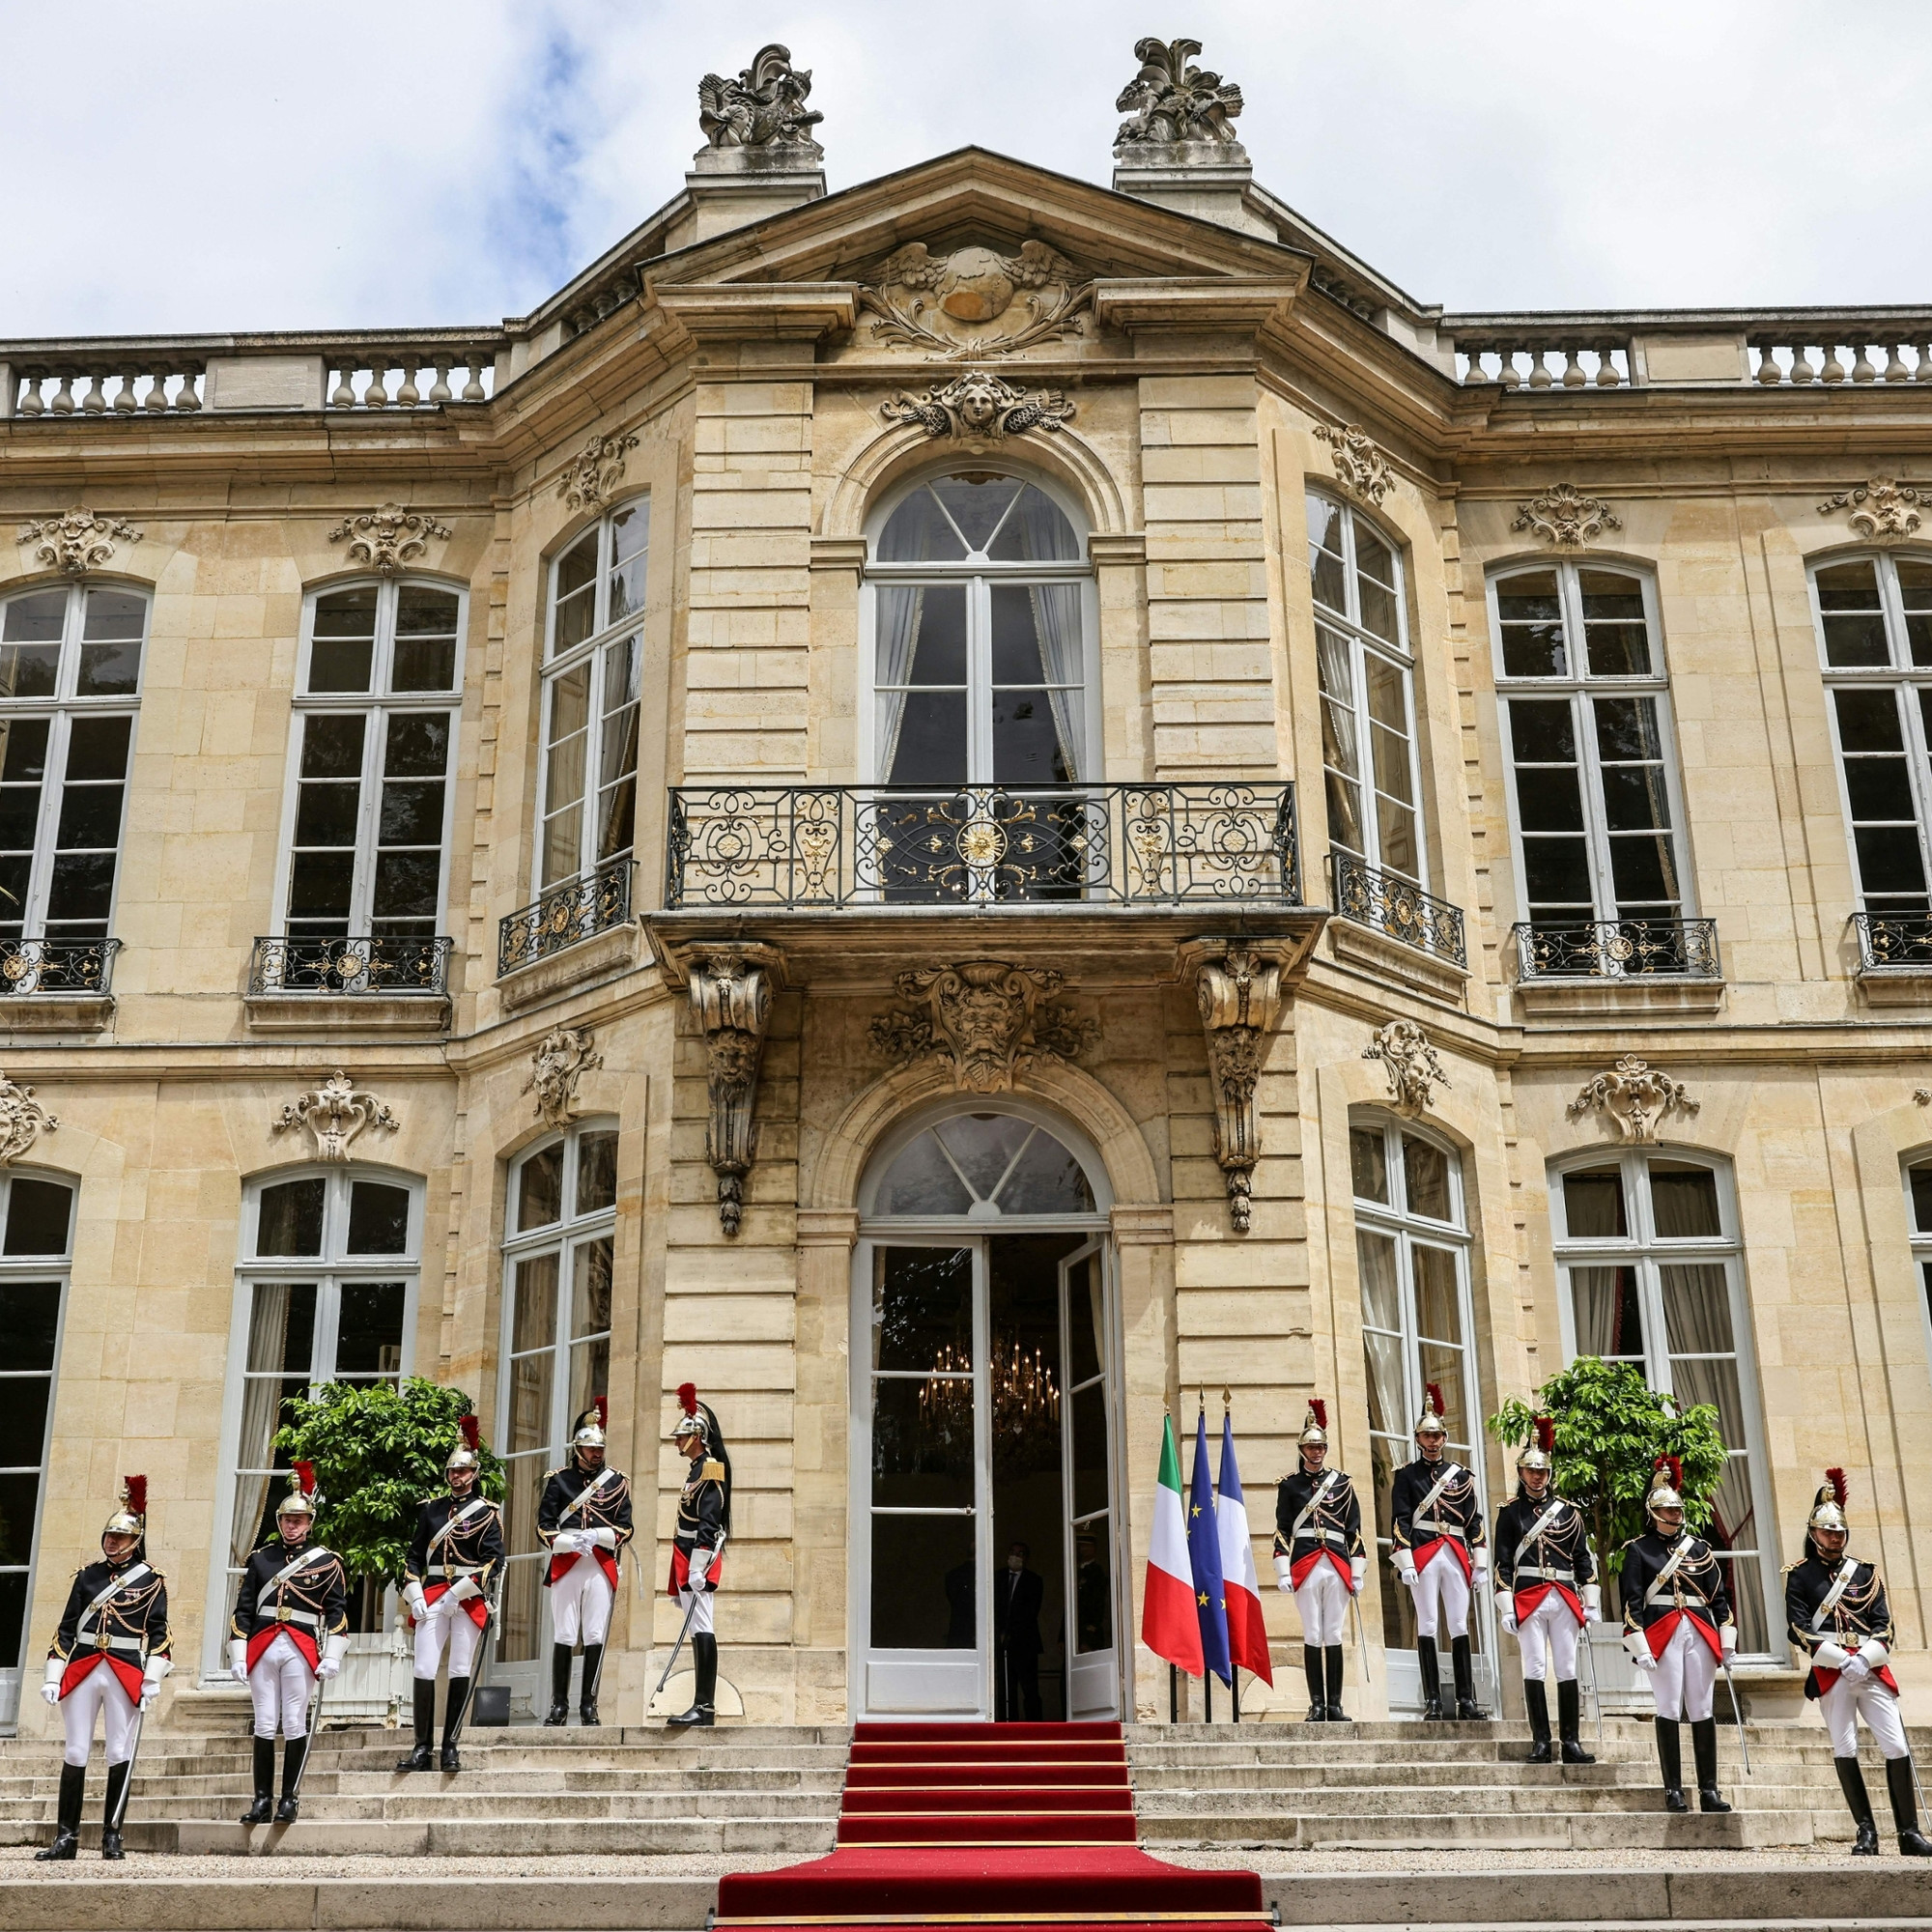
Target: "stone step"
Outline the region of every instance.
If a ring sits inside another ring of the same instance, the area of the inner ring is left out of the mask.
[[[840,1809],[838,1795],[759,1794],[749,1798],[724,1793],[701,1796],[484,1794],[469,1791],[414,1791],[386,1796],[350,1797],[310,1793],[305,1786],[301,1795],[302,1817],[312,1820],[427,1820],[443,1819],[599,1822],[615,1820],[701,1822],[713,1818],[759,1818],[785,1823],[796,1819],[836,1820]],[[128,1817],[151,1821],[235,1821],[253,1794],[243,1792],[189,1797],[175,1793],[148,1796],[137,1791],[128,1803]],[[52,1823],[56,1801],[0,1811],[3,1820]]]
[[[1206,1774],[1196,1768],[1139,1765],[1130,1772],[1134,1789],[1145,1792],[1190,1790],[1317,1792],[1339,1787],[1395,1786],[1448,1791],[1515,1787],[1540,1790],[1560,1784],[1654,1786],[1660,1777],[1654,1760],[1621,1760],[1583,1766],[1528,1766],[1513,1763],[1473,1766],[1406,1765],[1384,1762],[1309,1766],[1234,1765]],[[1835,1791],[1838,1787],[1829,1763],[1764,1766],[1753,1759],[1753,1784]],[[1740,1774],[1735,1760],[1720,1760],[1720,1776],[1727,1777]]]
[[[1738,1811],[1722,1815],[1663,1813],[1660,1805],[1650,1810],[1564,1813],[1487,1812],[1430,1813],[1337,1810],[1296,1817],[1275,1812],[1141,1814],[1141,1839],[1150,1850],[1184,1846],[1219,1851],[1260,1848],[1396,1851],[1492,1848],[1498,1851],[1551,1849],[1605,1852],[1776,1848],[1810,1845],[1823,1835],[1811,1809]]]

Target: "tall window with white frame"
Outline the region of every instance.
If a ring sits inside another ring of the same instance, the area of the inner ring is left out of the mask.
[[[1927,1346],[1932,1350],[1932,1157],[1922,1157],[1908,1164],[1905,1170],[1906,1192],[1910,1220],[1913,1262],[1920,1289],[1922,1311],[1927,1319]]]
[[[30,1602],[43,1480],[50,1444],[54,1382],[71,1264],[75,1188],[64,1179],[14,1170],[0,1177],[0,1392],[6,1399],[0,1406],[0,1724],[12,1725],[17,1719],[27,1605]]]
[[[298,677],[281,938],[266,941],[257,964],[257,987],[275,990],[416,992],[443,989],[448,941],[438,934],[444,898],[453,757],[459,712],[463,593],[446,586],[408,580],[349,585],[311,596]]]
[[[576,1418],[609,1388],[612,1273],[615,1222],[617,1130],[606,1122],[581,1124],[525,1153],[511,1171],[505,1237],[499,1427],[506,1470],[505,1533],[509,1558],[502,1601],[499,1657],[506,1663],[529,1662],[539,1655],[544,1551],[534,1523],[546,1474],[560,1460]]]
[[[1391,1650],[1413,1650],[1415,1626],[1409,1593],[1397,1582],[1392,1564],[1394,1474],[1417,1454],[1412,1432],[1430,1383],[1441,1390],[1448,1456],[1475,1472],[1480,1492],[1484,1485],[1480,1389],[1474,1351],[1467,1223],[1460,1161],[1454,1151],[1412,1125],[1380,1114],[1363,1114],[1350,1120],[1350,1159],[1368,1396],[1376,1545],[1381,1567],[1384,1643]]]
[[[412,1369],[422,1232],[422,1184],[409,1176],[339,1165],[323,1172],[277,1174],[250,1182],[243,1191],[242,1240],[230,1348],[227,1435],[231,1504],[225,1545],[217,1549],[217,1596],[209,1627],[216,1637],[225,1626],[227,1604],[250,1554],[270,1533],[290,1457],[273,1443],[287,1402],[327,1384],[398,1383]],[[351,1602],[352,1628],[363,1632],[381,1629],[382,1594],[366,1582]]]
[[[0,993],[99,992],[107,988],[114,942],[109,938],[150,603],[147,593],[128,585],[76,584],[28,590],[0,603]]]
[[[1498,683],[1525,923],[1516,929],[1522,976],[1674,974],[1716,978],[1718,967],[1713,923],[1692,919],[1668,691],[1651,580],[1632,571],[1567,561],[1501,572],[1491,579]]]
[[[1862,960],[1867,967],[1932,965],[1932,556],[1880,554],[1820,563],[1810,575],[1858,891]]]
[[[1733,1191],[1728,1168],[1694,1155],[1631,1149],[1566,1164],[1551,1176],[1551,1196],[1566,1358],[1596,1357],[1638,1366],[1653,1388],[1672,1396],[1681,1407],[1713,1404],[1729,1458],[1705,1535],[1722,1565],[1736,1610],[1742,1653],[1767,1654],[1777,1623],[1769,1606],[1776,1577],[1775,1529],[1767,1542],[1760,1480],[1764,1464],[1760,1412],[1748,1352],[1748,1317]]]

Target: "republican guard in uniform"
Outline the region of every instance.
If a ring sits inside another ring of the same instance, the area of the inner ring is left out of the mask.
[[[1520,1654],[1525,1701],[1533,1741],[1527,1763],[1550,1763],[1553,1757],[1545,1675],[1552,1665],[1556,1682],[1561,1762],[1583,1765],[1596,1761],[1580,1743],[1580,1698],[1577,1678],[1578,1634],[1600,1611],[1600,1595],[1584,1520],[1577,1508],[1552,1493],[1554,1425],[1548,1416],[1535,1417],[1531,1440],[1518,1459],[1519,1487],[1515,1498],[1498,1512],[1493,1540],[1497,1609],[1504,1629],[1517,1636]]]
[[[447,1493],[428,1499],[420,1507],[415,1534],[406,1561],[404,1593],[414,1627],[413,1749],[396,1764],[402,1773],[434,1769],[435,1682],[445,1646],[448,1652],[448,1679],[440,1770],[448,1774],[462,1770],[456,1744],[471,1689],[473,1664],[491,1613],[491,1591],[506,1556],[499,1510],[479,1492],[480,1459],[478,1426],[473,1413],[459,1417],[460,1438],[446,1464]]]
[[[310,1699],[315,1684],[337,1676],[348,1645],[347,1575],[340,1557],[313,1540],[312,1531],[320,1500],[312,1463],[295,1463],[292,1484],[276,1512],[277,1533],[252,1554],[238,1590],[229,1644],[232,1674],[249,1687],[253,1703],[253,1804],[239,1821],[247,1826],[270,1821],[272,1802],[276,1724],[285,1739],[281,1802],[272,1814],[275,1823],[292,1823],[298,1814],[298,1787],[307,1747]]]
[[[537,1516],[537,1532],[552,1553],[544,1580],[550,1589],[553,1634],[553,1695],[545,1724],[559,1727],[567,1722],[572,1654],[581,1634],[584,1650],[579,1715],[584,1726],[599,1725],[598,1686],[612,1608],[619,1585],[621,1551],[633,1535],[632,1496],[628,1478],[606,1463],[607,1398],[601,1396],[576,1420],[569,1461],[549,1475]]]
[[[685,1383],[676,1391],[681,1412],[672,1432],[674,1443],[688,1461],[688,1477],[680,1492],[671,1557],[668,1592],[688,1621],[696,1676],[694,1704],[687,1712],[668,1720],[673,1727],[714,1725],[718,1658],[714,1614],[724,1546],[729,1534],[732,1480],[728,1454],[715,1413],[697,1398],[695,1384]]]
[[[1720,1565],[1706,1542],[1685,1531],[1681,1463],[1674,1457],[1659,1457],[1646,1501],[1650,1529],[1626,1545],[1620,1576],[1626,1648],[1636,1667],[1649,1677],[1654,1699],[1656,1735],[1666,1810],[1689,1811],[1682,1779],[1680,1723],[1690,1720],[1700,1808],[1706,1812],[1729,1812],[1719,1786],[1714,1705],[1716,1678],[1736,1647],[1736,1628]]]
[[[76,1857],[86,1773],[97,1712],[103,1720],[107,1771],[101,1851],[104,1860],[125,1857],[119,1823],[137,1738],[137,1715],[151,1707],[160,1683],[172,1668],[165,1578],[145,1559],[146,1477],[134,1474],[124,1481],[120,1508],[108,1519],[101,1535],[101,1559],[76,1572],[47,1660],[42,1696],[61,1709],[66,1738],[54,1840],[36,1857],[41,1861],[71,1861]]]
[[[1475,1699],[1468,1617],[1472,1589],[1482,1587],[1487,1572],[1489,1550],[1474,1473],[1445,1457],[1446,1433],[1440,1385],[1430,1382],[1414,1432],[1419,1457],[1395,1473],[1392,1492],[1393,1559],[1399,1576],[1411,1592],[1417,1627],[1417,1650],[1427,1720],[1444,1719],[1436,1635],[1445,1623],[1450,1635],[1457,1719],[1475,1719],[1484,1716]]]
[[[1304,1634],[1304,1670],[1311,1699],[1307,1721],[1348,1721],[1341,1700],[1344,1660],[1344,1632],[1350,1600],[1359,1592],[1366,1571],[1359,1501],[1350,1476],[1325,1464],[1329,1446],[1325,1402],[1311,1398],[1299,1440],[1299,1467],[1277,1485],[1274,1564],[1279,1588],[1296,1598]]]
[[[1819,1703],[1831,1738],[1836,1771],[1858,1828],[1854,1855],[1877,1856],[1878,1838],[1872,1808],[1858,1759],[1858,1721],[1861,1716],[1885,1758],[1888,1788],[1901,1855],[1932,1858],[1932,1842],[1918,1832],[1912,1759],[1898,1706],[1898,1688],[1889,1665],[1893,1628],[1885,1586],[1875,1565],[1860,1562],[1848,1552],[1847,1492],[1844,1471],[1833,1467],[1819,1490],[1808,1520],[1804,1558],[1786,1573],[1786,1614],[1793,1645],[1811,1661],[1804,1694]]]

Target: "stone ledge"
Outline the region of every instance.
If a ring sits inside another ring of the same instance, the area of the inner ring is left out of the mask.
[[[1326,927],[1330,952],[1335,959],[1395,980],[1408,990],[1461,1008],[1469,975],[1467,969],[1387,935],[1338,913]]]
[[[244,1005],[249,1031],[260,1034],[289,1035],[320,1032],[386,1033],[440,1033],[449,1030],[451,1001],[443,995],[345,994],[283,992],[246,995]]]
[[[110,994],[34,994],[14,996],[0,1006],[0,1033],[99,1033],[108,1027],[117,1004]]]
[[[573,986],[624,972],[639,963],[641,927],[635,919],[504,974],[496,983],[505,1009],[518,1010]]]
[[[1863,969],[1855,976],[1860,990],[1867,1005],[1881,1008],[1932,1007],[1932,965],[1921,967],[1884,967]]]
[[[1713,1015],[1722,1008],[1727,983],[1723,980],[1633,976],[1519,980],[1512,988],[1526,1017],[1573,1022],[1593,1019],[1630,1020]]]

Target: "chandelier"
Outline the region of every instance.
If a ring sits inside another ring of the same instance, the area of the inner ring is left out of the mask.
[[[1058,1467],[1061,1397],[1053,1366],[1038,1346],[1029,1351],[1015,1336],[993,1344],[989,1388],[995,1474],[1013,1477]],[[974,1387],[968,1353],[948,1344],[937,1352],[920,1392],[920,1417],[928,1442],[952,1441],[972,1429]]]

